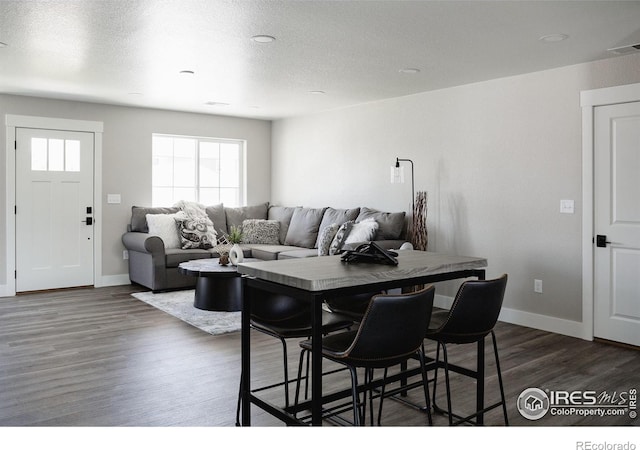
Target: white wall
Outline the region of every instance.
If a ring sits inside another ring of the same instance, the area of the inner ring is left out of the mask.
[[[276,121],[273,125],[272,162],[272,202],[288,205],[329,205],[341,207],[364,205],[388,211],[409,210],[411,201],[410,184],[394,185],[389,183],[389,169],[396,157],[412,159],[416,167],[415,189],[428,191],[430,250],[450,253],[488,257],[488,278],[507,272],[510,277],[505,303],[505,309],[525,318],[551,318],[559,327],[582,320],[581,265],[581,129],[580,90],[640,82],[640,54],[623,57],[430,92],[313,115]],[[559,214],[560,199],[575,199],[575,215]],[[452,296],[458,286],[451,283],[437,287],[440,294]],[[533,282],[535,278],[543,280],[543,294],[533,293]]]
[[[270,172],[271,122],[267,121],[208,115],[54,100],[20,96],[0,95],[0,118],[8,114],[100,121],[104,123],[103,144],[102,179],[103,205],[96,205],[96,209],[103,206],[102,275],[107,279],[128,279],[127,265],[122,256],[123,247],[120,239],[130,218],[131,206],[138,205],[144,206],[151,205],[151,137],[153,133],[161,133],[243,139],[247,140],[247,203],[252,204],[268,201],[270,197]],[[0,198],[0,242],[5,243],[5,220],[7,208],[3,194]],[[0,287],[6,283],[5,249],[0,250]],[[5,148],[0,157],[0,186],[5,187]],[[106,196],[110,193],[119,193],[122,197],[122,204],[106,204]],[[4,146],[6,130],[3,119],[0,129],[0,144]]]

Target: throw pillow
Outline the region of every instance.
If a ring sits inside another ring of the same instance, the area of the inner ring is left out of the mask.
[[[405,220],[406,212],[401,212],[395,213],[381,212],[371,208],[363,207],[361,209],[356,222],[360,222],[368,218],[374,218],[379,225],[375,238],[377,240],[391,240],[400,239],[405,225]]]
[[[195,217],[201,217],[207,215],[205,206],[197,202],[182,200],[180,200],[173,206],[178,208],[182,211],[188,216]]]
[[[222,203],[215,205],[207,206],[205,210],[207,215],[213,223],[218,236],[224,235],[227,231],[227,226],[225,210],[224,209],[224,205]]]
[[[375,236],[379,226],[375,219],[369,218],[360,222],[356,222],[351,229],[345,240],[344,244],[358,243],[371,241]]]
[[[165,249],[176,249],[181,247],[178,228],[175,219],[176,214],[147,214],[146,219],[149,235],[158,236],[163,240]]]
[[[295,246],[307,248],[314,248],[317,240],[319,226],[326,208],[296,208],[293,213],[287,234],[285,244]]]
[[[290,222],[296,207],[273,206],[269,206],[268,215],[268,220],[276,220],[280,222],[280,244],[284,244],[287,234]]]
[[[266,244],[277,245],[280,243],[279,238],[280,222],[275,220],[251,219],[247,219],[243,221],[242,228],[243,236],[242,243],[249,244]]]
[[[341,253],[347,237],[354,223],[353,221],[349,221],[342,224],[338,229],[333,240],[332,241],[329,250],[329,255],[336,255]]]
[[[360,208],[346,209],[336,209],[329,206],[324,213],[321,223],[320,222],[318,237],[324,229],[332,224],[341,224],[350,221],[355,220],[359,214]],[[319,238],[315,246],[319,248]]]
[[[130,231],[135,232],[141,232],[148,233],[148,225],[146,221],[146,214],[172,214],[177,213],[180,209],[173,207],[146,207],[132,206],[132,214],[130,226]]]
[[[324,228],[319,234],[318,243],[318,256],[324,256],[329,255],[330,246],[339,228],[339,226],[336,222]]]
[[[207,216],[196,217],[188,216],[183,212],[176,214],[175,220],[178,225],[182,249],[193,249],[197,248],[204,249],[210,249],[217,243],[216,234],[213,224]]]
[[[268,202],[266,202],[261,204],[234,208],[228,207],[224,207],[226,219],[227,230],[231,231],[231,227],[241,227],[244,220],[247,219],[267,219],[268,209]]]

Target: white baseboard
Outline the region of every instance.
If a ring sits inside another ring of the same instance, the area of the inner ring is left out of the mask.
[[[0,297],[7,297],[12,296],[14,295],[11,289],[9,289],[8,285],[4,284],[5,285],[0,285]]]
[[[94,286],[97,287],[103,287],[112,286],[127,285],[131,283],[129,278],[129,274],[121,274],[119,275],[102,276],[95,281]]]
[[[95,280],[94,285],[96,287],[103,287],[112,286],[127,285],[131,283],[130,279],[128,274],[119,274],[121,275],[102,276]],[[12,288],[5,284],[0,286],[0,297],[12,297],[16,295]]]
[[[554,317],[507,308],[503,308],[499,317],[500,321],[528,327],[578,338],[585,339],[584,334],[584,327],[582,322],[573,321]]]
[[[573,321],[534,313],[503,307],[499,317],[499,321],[513,324],[541,330],[583,339],[585,339],[584,332],[584,327],[582,322]],[[437,294],[434,302],[434,306],[445,309],[450,309],[454,298]]]

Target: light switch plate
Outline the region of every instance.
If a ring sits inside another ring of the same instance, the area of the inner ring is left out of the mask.
[[[574,212],[574,200],[561,200],[560,203],[560,212],[562,213],[569,214],[573,214]]]
[[[121,202],[121,195],[119,194],[107,194],[107,203],[110,204],[120,204]]]

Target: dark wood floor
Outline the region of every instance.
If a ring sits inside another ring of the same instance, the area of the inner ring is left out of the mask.
[[[240,369],[240,333],[212,336],[130,296],[131,292],[144,290],[133,285],[107,288],[47,292],[0,299],[0,426],[142,426],[234,426]],[[499,323],[497,333],[511,424],[516,426],[615,425],[637,425],[638,421],[625,417],[547,416],[538,421],[527,421],[516,410],[516,399],[525,388],[534,387],[553,390],[589,390],[619,392],[640,387],[640,355],[638,350],[582,340],[522,327]],[[255,355],[260,355],[253,371],[258,383],[281,378],[281,351],[278,341],[254,332],[252,339]],[[423,426],[426,422],[425,415],[395,401],[385,401],[383,424],[389,426]],[[474,403],[474,385],[461,377],[453,377],[454,408],[468,412]],[[487,401],[497,400],[497,383],[489,344],[487,356]],[[474,361],[473,346],[452,348],[452,362]],[[348,384],[348,376],[344,373],[326,379],[325,392]],[[273,419],[254,409],[252,423],[263,426],[281,426]],[[486,415],[486,425],[502,425],[501,412],[495,411]],[[292,342],[290,356],[292,374],[297,362],[297,344]],[[446,425],[445,417],[435,416],[436,425]],[[420,401],[420,391],[410,392],[410,398]]]

